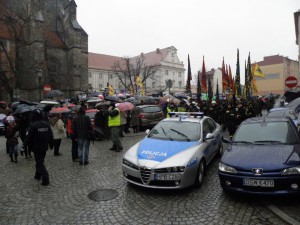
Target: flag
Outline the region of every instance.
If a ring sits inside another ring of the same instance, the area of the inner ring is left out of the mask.
[[[228,71],[229,75],[228,73],[229,86],[231,90],[232,93],[235,93],[233,92],[234,88],[234,85],[232,76],[231,67],[229,64],[229,73]]]
[[[200,75],[200,71],[198,71],[197,84],[197,103],[200,104],[201,100],[202,93],[201,90],[201,85],[200,78],[201,80]]]
[[[255,63],[252,68],[252,69],[253,76],[262,77],[260,78],[265,78],[265,76],[259,67],[260,66],[256,63]]]
[[[208,98],[210,103],[211,103],[213,96],[212,86],[211,83],[210,79],[208,79]]]
[[[235,87],[237,96],[241,96],[242,94],[241,90],[240,77],[240,70],[239,55],[239,49],[237,49],[237,57],[236,70],[235,83]]]
[[[252,92],[253,90],[253,95],[257,95],[258,91],[257,90],[256,79],[255,81],[254,76],[251,83]]]
[[[247,64],[247,68],[246,75],[247,75],[245,81],[245,85],[246,91],[245,89],[246,99],[249,99],[251,97],[252,93],[251,89],[252,85],[252,74],[251,70],[252,66],[251,65],[250,52],[249,52]]]
[[[218,80],[217,78],[216,91],[216,100],[218,103],[219,99],[219,89]]]
[[[110,96],[114,95],[115,92],[112,86],[113,85],[109,85],[108,89],[108,93]]]
[[[227,81],[225,67],[224,61],[224,57],[223,56],[222,69],[222,85],[223,95],[226,91],[227,87]]]
[[[187,79],[186,90],[187,94],[190,94],[191,96],[191,85],[192,75],[191,71],[190,62],[189,53],[188,55],[188,70]]]
[[[206,71],[205,67],[204,56],[203,57],[203,61],[202,68],[201,79],[202,93],[205,92],[206,94],[208,90],[207,89],[207,84]]]

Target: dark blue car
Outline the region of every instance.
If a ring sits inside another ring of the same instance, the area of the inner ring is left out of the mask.
[[[299,134],[295,125],[289,117],[257,117],[245,120],[239,127],[231,141],[224,139],[225,142],[230,143],[228,149],[224,152],[219,165],[219,177],[222,188],[226,191],[230,191],[246,193],[265,194],[300,194],[300,143]]]

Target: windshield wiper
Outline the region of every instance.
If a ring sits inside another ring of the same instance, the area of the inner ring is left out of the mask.
[[[253,144],[253,142],[245,141],[234,141],[231,143],[238,143],[249,144]]]
[[[174,129],[169,129],[172,131],[173,131],[182,136],[188,141],[192,141],[187,137],[188,136]]]
[[[270,140],[263,140],[259,141],[255,141],[254,143],[263,143],[261,144],[266,143],[272,143],[277,144],[275,143],[279,144],[283,144],[284,143],[280,141]]]
[[[173,137],[172,139],[166,132],[163,127],[160,127],[162,130],[165,136],[167,137],[172,141],[173,141]]]

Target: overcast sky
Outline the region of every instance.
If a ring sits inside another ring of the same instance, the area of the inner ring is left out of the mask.
[[[300,10],[300,2],[296,0],[75,0],[77,4],[77,20],[89,36],[89,52],[123,57],[124,56],[132,57],[138,55],[142,52],[146,53],[171,46],[176,48],[180,60],[184,63],[186,70],[188,63],[187,58],[190,54],[191,68],[193,74],[202,69],[202,58],[204,54],[206,69],[221,67],[223,56],[226,64],[231,65],[233,75],[235,75],[237,47],[240,52],[241,78],[243,84],[244,76],[244,64],[250,51],[252,63],[262,61],[264,56],[277,55],[282,55],[298,61],[298,47],[295,42],[296,38],[294,19],[294,12]]]

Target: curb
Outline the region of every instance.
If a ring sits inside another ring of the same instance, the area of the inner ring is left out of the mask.
[[[286,222],[291,225],[300,225],[300,222],[294,219],[285,213],[277,207],[276,206],[271,204],[272,205],[267,204],[268,209],[271,211],[280,218]]]

